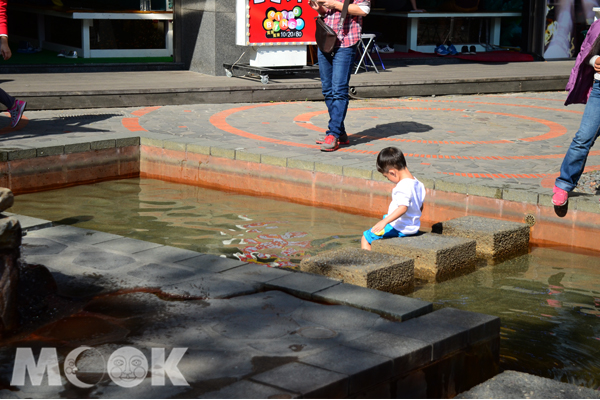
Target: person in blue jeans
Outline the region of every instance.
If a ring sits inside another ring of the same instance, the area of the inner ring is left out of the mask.
[[[325,138],[317,140],[316,144],[321,144],[321,150],[329,152],[337,150],[340,144],[349,144],[349,142],[344,123],[349,103],[349,84],[353,62],[355,57],[357,45],[362,36],[362,18],[370,13],[370,0],[350,0],[347,15],[340,31],[339,27],[344,3],[336,0],[310,0],[311,7],[324,17],[324,22],[334,30],[338,36],[335,47],[332,53],[324,54],[319,48],[318,53],[319,68],[322,85],[322,90],[328,110],[330,118]]]
[[[564,105],[575,103],[582,103],[586,105],[580,126],[562,162],[560,176],[556,179],[553,194],[552,201],[555,206],[564,206],[568,201],[568,193],[575,189],[584,170],[588,155],[600,132],[600,19],[592,24],[582,45],[566,89],[570,92]]]

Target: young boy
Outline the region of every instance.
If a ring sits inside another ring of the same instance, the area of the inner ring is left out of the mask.
[[[403,237],[416,234],[420,227],[420,220],[425,194],[424,185],[411,174],[407,167],[404,155],[400,150],[394,147],[389,147],[382,150],[377,156],[377,170],[381,173],[390,181],[396,185],[392,192],[392,201],[384,218],[369,230],[364,232],[361,244],[362,249],[371,250],[371,243],[382,238]]]

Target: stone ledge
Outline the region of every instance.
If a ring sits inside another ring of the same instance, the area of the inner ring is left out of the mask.
[[[317,292],[339,284],[340,284],[340,281],[324,277],[319,275],[315,275],[302,272],[297,272],[266,282],[264,288],[269,289],[280,290],[300,298],[308,300],[312,300],[313,294]]]
[[[415,278],[433,282],[441,282],[473,271],[476,263],[476,241],[455,237],[426,233],[407,237],[393,238],[374,241],[372,245],[373,251],[398,256],[406,257],[414,259]]]
[[[405,321],[429,313],[433,311],[433,304],[420,300],[379,291],[343,283],[317,292],[312,295],[313,300],[326,303],[344,305],[375,313],[384,317],[399,321]]]
[[[404,257],[397,257],[360,249],[346,248],[326,252],[301,260],[300,269],[305,272],[323,275],[336,279],[340,279],[347,283],[359,286],[397,294],[405,294],[414,291],[414,260]]]
[[[527,252],[529,247],[530,228],[527,224],[482,217],[476,216],[466,216],[438,223],[432,226],[432,232],[434,233],[476,240],[476,248],[477,256],[495,262],[499,262],[515,256],[523,254]]]

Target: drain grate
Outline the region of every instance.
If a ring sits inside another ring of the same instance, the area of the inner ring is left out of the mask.
[[[126,114],[122,112],[116,113],[99,113],[77,114],[78,115],[70,114],[62,114],[58,116],[61,120],[77,121],[81,121],[101,119],[106,119],[116,117],[121,117]]]
[[[536,218],[533,214],[529,213],[525,215],[524,222],[531,227],[535,225],[536,223]]]

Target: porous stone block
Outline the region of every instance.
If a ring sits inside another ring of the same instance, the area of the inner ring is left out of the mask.
[[[475,240],[436,234],[423,234],[412,236],[386,239],[373,242],[372,247],[373,251],[397,256],[406,257],[414,259],[415,278],[432,282],[441,282],[474,270],[476,261],[476,244]]]
[[[456,236],[475,240],[477,243],[476,248],[477,256],[483,258],[494,261],[501,261],[527,252],[529,246],[530,228],[527,224],[482,217],[476,216],[466,216],[435,224],[432,228],[432,232],[452,236]]]
[[[410,293],[414,288],[414,262],[411,258],[393,256],[360,249],[346,248],[339,250],[325,252],[315,256],[303,259],[300,265],[300,269],[305,272],[318,274],[341,280],[350,284],[397,294]]]
[[[14,196],[11,190],[7,188],[0,188],[0,212],[2,212],[11,207],[14,203]]]

